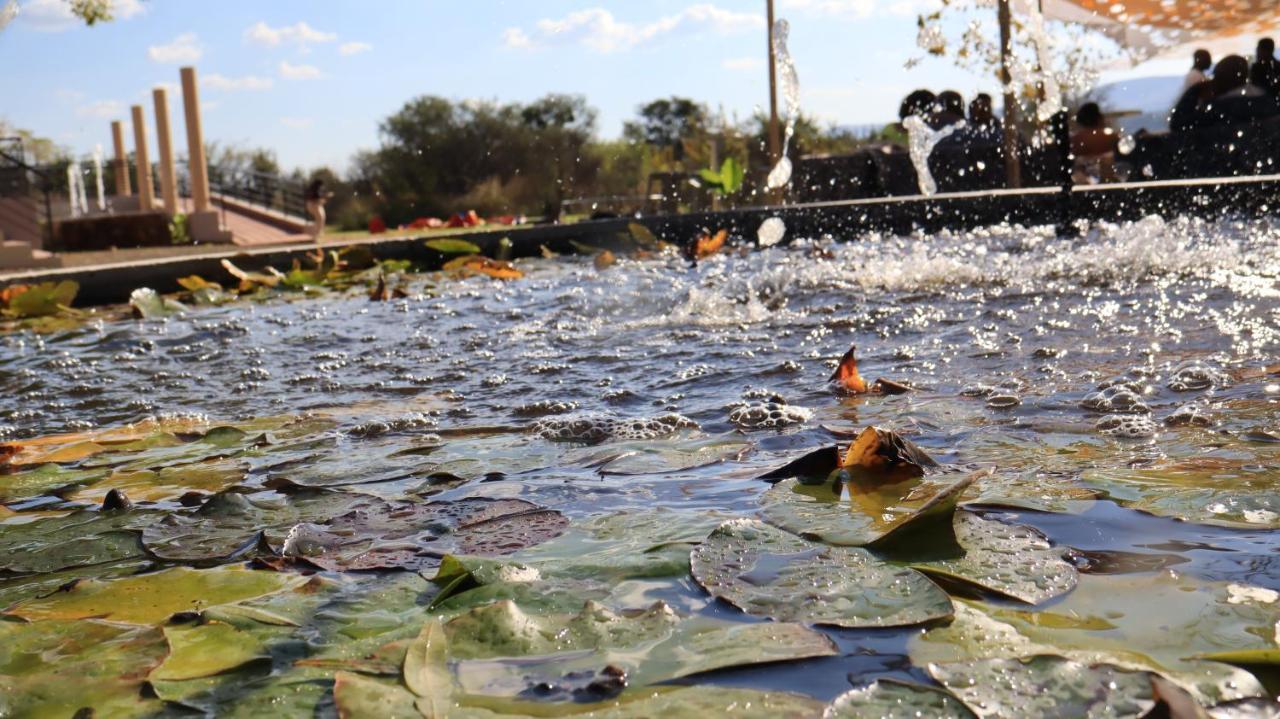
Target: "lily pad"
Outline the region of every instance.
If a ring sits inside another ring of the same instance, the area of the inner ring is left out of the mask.
[[[750,614],[782,621],[798,621],[847,627],[882,627],[911,625],[951,617],[952,605],[946,594],[916,570],[888,565],[865,550],[816,544],[757,521],[741,519],[723,523],[690,555],[694,578],[711,594],[730,603]]]
[[[136,716],[157,712],[160,708],[158,701],[142,699],[141,690],[148,673],[165,657],[167,647],[161,630],[150,627],[133,627],[96,621],[55,621],[30,623],[0,622],[0,715],[18,717],[54,716],[71,717],[86,709],[98,716]]]
[[[307,582],[305,577],[230,567],[201,570],[177,567],[163,571],[107,581],[83,580],[62,591],[46,597],[25,601],[9,609],[8,613],[30,621],[95,618],[126,624],[158,624],[181,612],[197,612],[209,607],[237,602],[301,586]]]
[[[616,457],[599,466],[597,471],[603,475],[645,475],[674,473],[738,460],[751,450],[753,445],[736,436],[719,437],[685,440],[664,440],[611,444],[607,450]]]
[[[784,692],[768,692],[750,689],[709,686],[672,687],[652,687],[639,691],[626,693],[613,702],[600,704],[574,705],[565,715],[594,719],[706,719],[710,717],[731,716],[737,719],[812,719],[822,712],[822,703],[806,696]],[[461,710],[450,714],[451,719],[500,719],[504,717],[527,717],[525,713],[545,715],[549,705],[495,700],[484,702],[473,698]]]
[[[131,500],[146,502],[162,502],[174,500],[193,492],[213,494],[237,485],[246,480],[246,467],[235,460],[211,460],[197,463],[164,467],[154,470],[119,471],[112,473],[93,485],[72,494],[70,498],[76,501],[100,503],[107,493],[114,489],[124,492]]]
[[[22,524],[9,523],[0,528],[0,570],[21,573],[45,573],[63,569],[115,562],[144,556],[135,527],[140,520],[140,515],[133,513],[80,510],[64,516],[43,518]]]
[[[995,719],[1020,719],[1031,716],[1061,716],[1115,719],[1143,717],[1155,706],[1150,675],[1146,672],[1135,672],[1104,664],[1090,665],[1055,656],[1038,656],[1025,659],[993,659],[945,664],[932,664],[927,668],[930,674],[981,717]]]
[[[1009,525],[962,511],[955,514],[954,525],[957,541],[965,552],[962,558],[912,564],[914,568],[930,576],[977,586],[1000,595],[1030,604],[1039,604],[1071,591],[1076,585],[1079,576],[1074,566],[1062,558],[1062,551],[1054,548],[1040,533],[1031,527]]]
[[[877,717],[881,719],[919,719],[924,716],[933,719],[976,719],[976,715],[954,696],[934,687],[908,683],[886,678],[848,692],[836,698],[823,714],[823,719],[862,719],[866,717]]]
[[[803,537],[839,546],[886,545],[902,541],[913,533],[941,529],[948,533],[959,497],[980,475],[976,474],[962,479],[928,479],[894,484],[877,489],[862,491],[845,481],[805,484],[795,479],[781,481],[764,494],[762,516],[768,523]]]
[[[1280,495],[1277,491],[1274,471],[1258,465],[1251,465],[1241,461],[1202,457],[1171,462],[1159,467],[1144,469],[1110,469],[1085,471],[1082,479],[1087,485],[1103,491],[1112,499],[1124,505],[1156,514],[1200,523],[1240,527],[1280,529]]]
[[[438,565],[440,557],[450,552],[482,556],[499,556],[550,539],[560,534],[569,523],[562,514],[521,500],[472,498],[453,502],[413,503],[388,501],[370,497],[361,500],[346,513],[330,519],[320,526],[321,535],[312,547],[292,551],[286,538],[284,554],[302,558],[322,568],[338,571],[399,568],[417,570]]]
[[[74,469],[69,469],[57,464],[43,464],[27,470],[8,474],[0,474],[0,504],[17,502],[46,495],[52,495],[65,490],[93,483],[107,476],[108,472],[104,470],[89,471]]]
[[[922,477],[927,469],[937,468],[938,464],[919,447],[896,432],[875,427],[867,427],[853,442],[842,460],[841,467],[848,472],[854,483],[860,487],[869,488],[892,484]]]
[[[456,239],[434,239],[425,242],[426,246],[444,254],[479,255],[482,249],[473,243],[467,241]]]
[[[645,610],[617,613],[595,602],[588,602],[579,614],[535,616],[524,613],[513,602],[505,601],[472,610],[449,621],[445,626],[461,686],[466,694],[515,697],[528,694],[533,686],[543,698],[589,698],[609,691],[605,686],[574,687],[571,677],[596,675],[605,666],[614,677],[625,677],[625,683],[614,684],[616,692],[626,685],[641,686],[722,668],[834,655],[837,647],[824,635],[794,623],[734,624],[697,617],[684,620],[661,601]]]
[[[415,696],[400,686],[386,681],[349,672],[338,672],[335,676],[333,693],[338,715],[342,719],[423,719],[415,705]]]
[[[170,654],[150,675],[150,679],[174,681],[194,679],[212,676],[234,669],[244,664],[266,656],[262,641],[252,634],[225,623],[212,622],[193,626],[171,626],[164,629],[165,637],[169,644]]]
[[[445,718],[452,703],[453,678],[448,666],[450,647],[448,636],[442,623],[438,619],[427,622],[417,638],[408,646],[403,666],[404,683],[418,698],[416,704],[425,719]]]

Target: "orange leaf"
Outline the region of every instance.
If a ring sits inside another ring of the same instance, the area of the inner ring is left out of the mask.
[[[384,275],[380,273],[378,277],[378,282],[376,287],[370,294],[369,299],[372,301],[378,301],[383,302],[388,301],[391,297],[390,289],[388,289]]]
[[[0,290],[0,306],[7,306],[11,303],[13,299],[31,289],[30,285],[20,284],[8,286]]]
[[[860,483],[877,486],[896,483],[922,477],[926,467],[938,467],[937,463],[916,445],[894,432],[868,426],[850,446],[842,462],[842,468],[849,471],[851,478]]]
[[[694,255],[695,259],[701,259],[712,255],[718,252],[724,245],[728,236],[728,229],[721,229],[713,235],[705,234],[701,235],[696,242],[694,248]]]
[[[860,375],[857,364],[856,353],[856,346],[852,346],[842,357],[838,366],[828,381],[836,384],[838,389],[854,394],[868,393],[868,386],[866,382]]]

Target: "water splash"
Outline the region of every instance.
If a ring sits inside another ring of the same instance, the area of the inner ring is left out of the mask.
[[[1038,3],[1026,1],[1024,9],[1026,20],[1024,26],[1035,47],[1037,59],[1037,67],[1033,69],[1033,74],[1038,84],[1043,87],[1044,99],[1038,104],[1037,115],[1040,121],[1046,122],[1063,109],[1061,88],[1053,69],[1053,41],[1045,27],[1045,19],[1039,8]]]
[[[105,211],[106,207],[104,183],[103,170],[103,149],[101,144],[97,144],[94,149],[93,160],[95,178],[97,206],[99,211]]]
[[[787,228],[784,221],[778,217],[772,217],[765,220],[760,226],[757,233],[759,245],[763,247],[768,247],[778,244],[785,236]]]
[[[794,136],[795,128],[800,112],[799,82],[794,63],[788,48],[789,24],[784,18],[775,21],[773,39],[776,72],[785,104],[785,128],[782,151],[778,162],[768,175],[767,188],[772,190],[784,187],[790,183],[793,167],[788,155],[791,141]]]
[[[88,204],[84,182],[84,174],[78,161],[73,160],[67,167],[68,190],[70,207],[72,217],[80,217],[88,213]]]
[[[933,130],[920,115],[913,115],[904,119],[903,124],[909,135],[909,151],[912,162],[917,172],[919,188],[922,195],[929,196],[937,194],[937,185],[929,169],[928,160],[934,149],[940,142],[959,130],[964,128],[966,124],[963,120],[938,130]]]

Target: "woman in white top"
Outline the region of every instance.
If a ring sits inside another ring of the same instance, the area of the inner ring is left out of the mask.
[[[1210,54],[1207,50],[1199,49],[1194,52],[1193,59],[1193,68],[1184,79],[1184,83],[1179,94],[1179,97],[1191,88],[1208,79],[1207,71],[1212,67],[1212,59]]]

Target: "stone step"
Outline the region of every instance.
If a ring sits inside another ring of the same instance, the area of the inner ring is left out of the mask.
[[[7,241],[0,237],[0,269],[21,269],[61,267],[62,263],[60,258],[46,251],[34,249],[29,243],[16,241]]]

